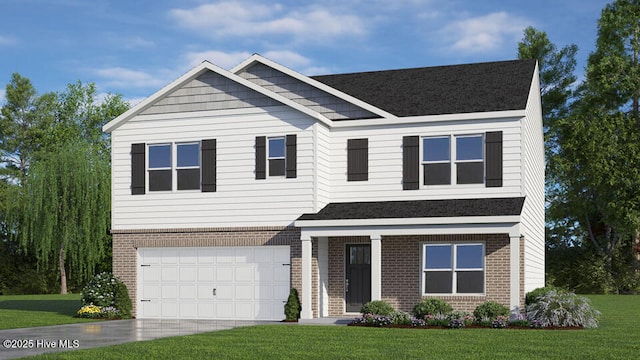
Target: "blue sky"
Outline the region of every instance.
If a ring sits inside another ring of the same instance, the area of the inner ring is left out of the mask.
[[[158,90],[205,59],[229,69],[253,53],[258,53],[306,75],[315,75],[514,59],[517,55],[517,43],[522,37],[523,29],[530,25],[546,32],[559,47],[573,43],[579,46],[577,76],[581,78],[588,54],[594,50],[597,20],[607,0],[514,0],[494,1],[472,0],[282,0],[263,1],[147,0],[0,0],[0,103],[4,102],[4,89],[14,71],[30,78],[39,93],[64,90],[66,84],[79,81],[96,83],[100,93],[119,93],[134,104]]]

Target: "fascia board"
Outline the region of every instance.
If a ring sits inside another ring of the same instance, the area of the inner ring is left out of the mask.
[[[208,70],[212,71],[233,81],[247,87],[303,113],[318,120],[328,126],[332,126],[332,121],[321,114],[269,90],[253,83],[233,73],[219,67],[207,61],[200,64],[182,76],[149,97],[129,110],[103,126],[103,132],[110,132],[114,130],[129,119],[138,114],[174,89],[176,89]]]
[[[235,74],[239,73],[255,62],[258,62],[284,73],[294,78],[323,91],[378,115],[390,121],[393,121],[398,117],[370,104],[356,98],[304,75],[282,65],[265,58],[258,54],[255,54],[250,57],[231,70]]]
[[[299,220],[295,221],[295,227],[305,228],[306,227],[342,227],[365,226],[402,226],[425,225],[452,225],[475,224],[517,223],[520,222],[520,215],[514,215],[512,216],[475,216],[453,217],[406,218],[370,219],[350,219],[328,220]]]

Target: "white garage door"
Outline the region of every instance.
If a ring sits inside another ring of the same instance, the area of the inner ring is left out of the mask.
[[[284,304],[288,297],[290,285],[290,259],[289,246],[258,246],[254,247],[158,248],[138,248],[138,318],[158,318],[162,319],[179,318],[250,320],[284,320]]]

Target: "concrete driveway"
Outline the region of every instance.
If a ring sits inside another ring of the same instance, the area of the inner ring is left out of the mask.
[[[59,351],[66,351],[74,349],[84,349],[125,343],[129,342],[149,340],[166,337],[187,335],[261,324],[277,324],[281,322],[253,321],[190,320],[165,320],[133,319],[131,320],[121,320],[39,327],[18,329],[0,330],[0,339],[2,343],[0,347],[0,359],[11,359]]]

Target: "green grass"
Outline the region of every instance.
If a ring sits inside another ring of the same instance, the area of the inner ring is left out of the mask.
[[[10,295],[0,296],[0,329],[8,329],[55,325],[94,321],[96,320],[88,319],[75,318],[77,310],[81,307],[80,294],[70,294],[68,295]]]
[[[594,306],[603,313],[599,328],[584,330],[530,330],[474,329],[439,330],[391,329],[334,326],[264,325],[181,337],[177,337],[41,356],[45,359],[150,359],[181,358],[190,359],[213,358],[259,359],[264,358],[284,359],[371,358],[389,358],[478,359],[635,359],[640,353],[640,296],[589,296]]]

